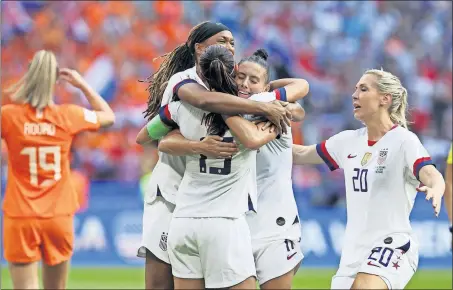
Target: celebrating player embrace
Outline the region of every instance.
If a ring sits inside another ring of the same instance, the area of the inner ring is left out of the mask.
[[[232,157],[223,159],[208,159],[203,155],[194,154],[186,157],[186,168],[176,196],[176,205],[170,227],[168,240],[170,261],[175,279],[175,288],[181,289],[194,288],[219,288],[232,287],[246,289],[254,288],[255,282],[255,269],[249,228],[244,214],[248,211],[256,209],[257,192],[256,185],[256,149],[277,137],[276,131],[262,130],[252,123],[239,116],[223,117],[219,114],[210,113],[178,101],[162,107],[159,114],[147,126],[148,138],[157,139],[161,137],[163,126],[178,128],[182,135],[191,140],[200,140],[209,135],[220,135],[224,142],[234,142],[232,133],[240,144],[238,153]],[[211,90],[237,95],[237,89],[232,75],[235,65],[233,55],[224,47],[216,45],[207,48],[200,58],[200,71],[203,79]],[[187,79],[182,81],[174,87],[175,98],[179,99],[180,91],[191,83],[201,86],[195,80]]]
[[[354,117],[365,124],[365,128],[342,132],[317,145],[307,146],[293,145],[294,164],[318,164],[324,161],[331,170],[344,169],[347,205],[347,224],[339,269],[333,278],[331,288],[336,289],[368,289],[403,289],[416,271],[418,264],[418,247],[413,235],[409,220],[417,190],[425,192],[427,200],[432,200],[435,216],[439,214],[445,184],[442,176],[432,164],[430,157],[416,135],[406,129],[407,92],[397,77],[388,72],[380,70],[368,70],[357,83],[352,99],[354,108]]]
[[[192,29],[185,44],[179,46],[166,56],[158,71],[150,77],[150,85],[148,90],[150,94],[146,115],[151,119],[158,114],[161,106],[165,106],[172,100],[174,87],[183,80],[190,79],[200,85],[190,84],[186,85],[183,93],[178,95],[181,100],[193,106],[212,112],[231,114],[249,113],[265,116],[279,127],[283,125],[282,130],[286,129],[285,124],[289,124],[289,111],[278,102],[272,103],[265,103],[242,99],[226,94],[209,92],[200,74],[200,56],[206,48],[214,44],[221,45],[234,54],[234,38],[228,28],[220,23],[203,22]],[[139,256],[146,256],[145,273],[145,283],[147,289],[163,288],[173,288],[172,271],[166,245],[168,230],[174,208],[175,198],[177,192],[185,170],[185,157],[171,155],[160,151],[158,163],[153,171],[145,196],[143,220],[143,231],[142,246],[139,251]],[[208,136],[202,141],[198,139],[185,142],[182,147],[185,151],[181,155],[197,153],[210,157],[229,157],[238,150],[233,143],[219,142],[220,137]],[[150,140],[145,126],[136,137],[139,144],[145,144]]]

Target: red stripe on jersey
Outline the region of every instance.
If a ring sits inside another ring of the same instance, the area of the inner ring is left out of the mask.
[[[377,142],[378,141],[374,141],[368,140],[368,146],[370,146],[370,147],[376,144]]]
[[[368,140],[368,146],[370,146],[370,147],[376,144],[378,141],[374,141]],[[390,130],[389,131],[394,129],[398,127],[398,124],[394,124]]]
[[[165,116],[168,120],[172,120],[171,114],[169,110],[168,105],[165,105],[164,108],[164,112]]]
[[[280,91],[276,89],[277,90],[274,90],[276,96],[276,100],[281,100],[281,98]]]
[[[419,179],[419,173],[421,169],[422,168],[427,165],[432,165],[432,161],[430,157],[422,157],[424,158],[420,158],[415,161],[413,167],[413,173],[416,178]]]
[[[335,161],[331,156],[328,151],[326,147],[326,141],[322,141],[320,145],[321,145],[321,149],[324,155],[328,160],[335,168],[339,168],[339,167]]]

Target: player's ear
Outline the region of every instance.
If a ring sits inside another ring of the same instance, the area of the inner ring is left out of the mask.
[[[391,105],[392,101],[392,96],[389,94],[384,94],[380,96],[380,106],[387,107],[389,107]]]
[[[195,52],[198,57],[202,55],[201,54],[205,51],[206,47],[204,44],[200,43],[195,43]]]

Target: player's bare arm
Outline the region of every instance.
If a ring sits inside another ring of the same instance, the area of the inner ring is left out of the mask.
[[[272,132],[261,130],[261,128],[265,124],[261,123],[257,125],[239,116],[226,116],[224,118],[227,125],[233,134],[239,141],[242,145],[249,149],[256,150],[267,143],[273,140],[277,137],[277,133],[274,129]]]
[[[136,143],[143,146],[152,146],[157,148],[158,144],[157,145],[157,140],[154,140],[149,137],[147,129],[147,128],[146,124],[144,127],[142,127],[138,134],[136,138]]]
[[[452,166],[453,168],[452,161],[452,152],[453,146],[451,146],[450,149],[446,164],[445,175],[445,183],[446,185],[444,199],[447,213],[450,225],[450,232],[452,232],[453,214],[453,207],[452,203],[453,191],[453,185]]]
[[[275,80],[270,82],[270,90],[273,90],[284,87],[286,91],[286,102],[294,103],[303,98],[308,94],[309,90],[309,83],[305,79],[293,78],[287,78]]]
[[[181,156],[197,154],[202,154],[210,158],[229,158],[239,151],[238,150],[236,143],[222,142],[223,138],[219,136],[207,136],[201,141],[194,141],[187,139],[177,129],[168,133],[165,137],[160,140],[158,147],[159,151],[176,156]]]
[[[291,120],[294,122],[302,122],[305,116],[305,111],[302,106],[298,103],[297,102],[295,103],[287,103],[286,107],[291,113]]]
[[[308,145],[310,146],[298,145],[294,144],[292,148],[293,156],[293,164],[299,165],[312,164],[320,164],[324,163],[323,159],[318,154],[316,149],[316,145]]]
[[[223,93],[207,91],[203,86],[193,83],[189,83],[179,88],[178,93],[180,99],[194,106],[207,111],[217,113],[230,115],[243,114],[250,114],[264,116],[285,133],[291,121],[291,113],[287,110],[278,102],[265,103],[239,98],[235,96]]]
[[[223,137],[215,136],[209,136],[200,141],[195,141],[189,140],[183,137],[180,131],[164,123],[159,115],[156,115],[147,125],[142,128],[136,138],[136,143],[144,146],[148,145],[158,147],[159,151],[176,156],[182,156],[196,154],[201,154],[213,158],[228,158],[235,154],[238,150],[236,144],[230,143],[222,142]],[[157,140],[161,141],[157,145]]]
[[[92,108],[96,114],[101,127],[108,127],[114,124],[115,120],[115,116],[113,111],[108,104],[83,78],[77,71],[68,68],[64,68],[60,70],[59,78],[68,82],[75,87],[80,89],[83,93],[90,104]]]
[[[453,190],[453,183],[452,166],[453,166],[450,162],[446,167],[445,174],[445,181],[446,185],[445,192],[445,200],[447,212],[450,224],[450,226],[453,222],[452,202]]]
[[[136,143],[142,145],[150,145],[150,142],[154,142],[159,140],[169,133],[173,128],[169,125],[164,123],[161,119],[160,115],[158,114],[141,129],[136,138]]]
[[[285,88],[286,93],[286,97],[285,102],[279,102],[286,107],[291,114],[291,120],[295,122],[301,122],[305,116],[305,112],[301,105],[296,102],[303,98],[308,94],[309,90],[309,86],[308,82],[304,79],[292,78],[285,78],[272,81],[269,83],[271,91],[280,88]],[[270,126],[268,124],[262,128],[266,129]]]
[[[434,209],[436,217],[438,216],[441,208],[442,199],[445,189],[445,182],[441,173],[432,165],[428,165],[423,167],[420,171],[419,175],[420,181],[425,185],[421,187],[420,186],[419,191],[424,192],[428,201],[432,199],[432,205]]]

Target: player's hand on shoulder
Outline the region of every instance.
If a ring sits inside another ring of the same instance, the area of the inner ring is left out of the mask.
[[[232,142],[222,142],[223,138],[219,136],[208,136],[203,139],[200,143],[200,150],[202,154],[210,158],[229,158],[238,152],[238,148],[236,143]]]
[[[67,81],[69,83],[75,87],[79,88],[83,85],[85,81],[81,75],[75,70],[67,68],[61,68],[59,72],[59,79]]]
[[[439,215],[441,207],[442,201],[443,191],[438,190],[435,188],[431,188],[427,186],[422,186],[416,189],[420,192],[424,192],[426,195],[426,199],[427,201],[432,200],[432,204],[436,217]]]

